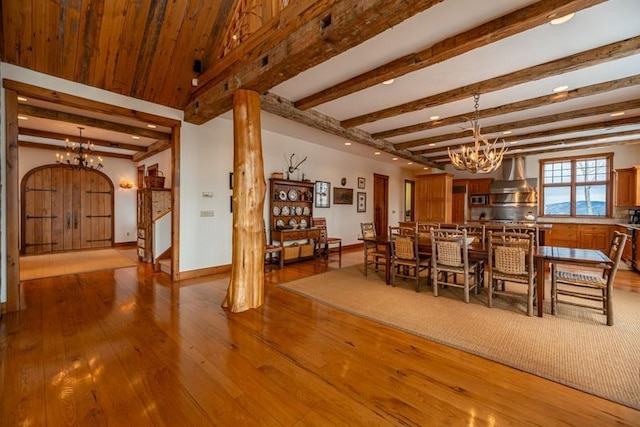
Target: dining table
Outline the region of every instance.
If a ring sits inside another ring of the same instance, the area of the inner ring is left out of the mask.
[[[537,313],[538,317],[543,317],[543,306],[545,287],[545,275],[548,264],[553,263],[569,264],[595,267],[601,265],[614,263],[611,259],[601,251],[596,249],[586,249],[551,246],[536,246],[534,254],[534,258],[536,265],[536,275]],[[385,284],[391,284],[391,242],[389,236],[375,236],[376,237],[359,238],[364,241],[373,242],[385,248]],[[480,242],[476,240],[468,245],[468,255],[470,260],[488,261],[488,245],[484,242]],[[431,239],[427,238],[418,240],[418,250],[427,256],[431,255]]]

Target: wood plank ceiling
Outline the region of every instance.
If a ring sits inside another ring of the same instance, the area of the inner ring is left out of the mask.
[[[636,21],[640,8],[636,0],[527,0],[474,2],[470,0],[264,0],[157,0],[80,0],[66,3],[53,0],[2,1],[2,61],[98,88],[184,110],[187,122],[202,123],[228,112],[235,88],[249,88],[263,94],[263,110],[338,137],[336,141],[349,140],[375,151],[440,168],[448,163],[447,147],[455,148],[469,139],[464,117],[472,117],[473,94],[482,94],[481,113],[484,134],[503,136],[512,154],[640,142],[640,28]],[[577,12],[565,29],[548,25],[548,20]],[[544,87],[564,80],[569,88],[556,94]],[[42,109],[23,106],[21,113],[44,116]],[[380,83],[396,78],[392,91]],[[592,25],[596,17],[603,17],[602,28]],[[197,88],[191,85],[193,77],[200,79]],[[201,72],[194,71],[195,61],[199,61]],[[623,117],[609,117],[623,111]]]

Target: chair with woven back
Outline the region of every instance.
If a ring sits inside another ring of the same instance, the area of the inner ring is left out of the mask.
[[[385,266],[386,260],[386,248],[380,245],[374,240],[367,240],[370,239],[375,239],[377,235],[374,224],[372,223],[361,223],[361,229],[364,245],[364,272],[365,276],[368,275],[368,270],[369,266],[373,266],[376,272],[379,270],[380,266]]]
[[[527,316],[532,316],[536,285],[536,275],[534,261],[534,241],[535,237],[533,233],[520,233],[498,232],[489,231],[487,236],[489,272],[488,281],[488,307],[493,307],[493,298],[499,295],[521,298],[526,295]],[[526,285],[526,294],[516,292],[513,285]],[[511,284],[507,289],[507,282]]]
[[[283,252],[283,247],[279,245],[275,245],[268,243],[268,239],[266,236],[266,229],[265,231],[265,257],[270,263],[274,263],[274,256],[277,256],[278,264],[279,269],[282,269],[284,265]]]
[[[446,229],[433,229],[431,233],[432,262],[431,267],[432,284],[434,296],[438,297],[438,285],[464,288],[464,299],[467,304],[470,300],[469,294],[472,288],[477,295],[480,281],[480,264],[476,261],[470,261],[468,255],[467,235],[466,230]],[[458,284],[457,275],[462,275],[463,282]],[[453,282],[448,280],[449,274],[454,278]],[[443,280],[439,280],[439,275],[442,273]],[[473,283],[470,282],[473,277]]]
[[[612,326],[614,322],[613,303],[613,283],[622,255],[627,238],[626,234],[615,231],[610,246],[608,256],[613,262],[609,264],[603,264],[595,269],[577,272],[558,269],[559,263],[552,263],[551,268],[551,306],[552,314],[556,314],[558,304],[566,304],[601,311],[606,317],[607,325]],[[578,302],[579,299],[588,300],[598,303],[597,305]],[[559,299],[563,295],[568,299]]]
[[[430,266],[430,259],[421,257],[418,251],[418,237],[416,227],[389,227],[391,258],[391,283],[394,287],[396,283],[396,277],[400,277],[415,280],[415,291],[419,293],[420,279],[420,273],[429,270]],[[425,277],[428,279],[428,273]]]
[[[326,218],[322,217],[313,217],[312,220],[312,226],[318,228],[320,231],[320,237],[318,243],[319,247],[322,248],[322,254],[327,258],[330,252],[338,252],[340,259],[341,257],[341,247],[342,239],[338,237],[329,237],[328,235]]]

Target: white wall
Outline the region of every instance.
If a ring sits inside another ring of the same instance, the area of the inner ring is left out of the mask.
[[[145,165],[145,169],[154,164],[158,163],[158,169],[161,173],[160,175],[165,177],[164,188],[171,188],[172,182],[172,178],[171,173],[172,167],[171,158],[172,154],[170,149],[167,149],[148,158],[142,161],[138,162],[137,166]],[[136,182],[135,175],[133,181]],[[137,169],[136,172],[137,175]]]

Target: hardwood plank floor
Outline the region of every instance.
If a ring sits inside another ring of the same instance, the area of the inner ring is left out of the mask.
[[[282,271],[268,265],[266,273],[266,301],[262,308],[234,315],[220,308],[226,289],[225,276],[213,276],[172,284],[166,275],[153,272],[149,265],[31,281],[22,284],[22,312],[5,315],[0,322],[0,391],[0,426],[121,425],[165,425],[169,426],[246,425],[290,426],[297,425],[594,425],[640,425],[640,412],[481,358],[318,304],[274,285],[338,268],[337,256],[328,261],[322,259],[287,265]],[[616,287],[638,292],[640,274],[619,270]],[[361,251],[346,251],[342,258],[342,267],[361,262]]]

